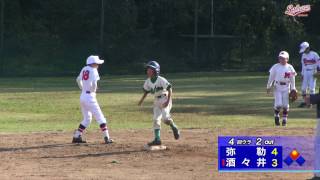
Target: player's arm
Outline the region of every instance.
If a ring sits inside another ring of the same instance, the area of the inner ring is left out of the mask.
[[[82,90],[83,85],[82,82],[81,74],[77,77],[76,81],[80,89]]]
[[[290,89],[292,90],[296,90],[295,83],[295,76],[291,76],[290,79]]]
[[[138,105],[141,106],[143,102],[146,97],[151,91],[151,90],[148,84],[148,81],[146,80],[143,86],[143,91],[144,93],[139,102]]]
[[[269,77],[267,85],[267,93],[269,94],[271,92],[271,88],[273,84],[273,83],[275,80],[275,72],[274,68],[271,68],[270,71]]]
[[[292,70],[292,75],[290,77],[290,90],[295,90],[296,91],[295,81],[295,77],[297,74],[294,68],[291,66]]]
[[[148,94],[149,92],[145,90],[144,89],[144,93],[139,102],[138,105],[141,106],[144,100]]]
[[[167,90],[168,92],[168,96],[167,101],[163,104],[163,108],[167,107],[171,99],[172,95],[172,90],[171,86],[172,85],[168,86]]]
[[[92,84],[91,88],[91,92],[96,92],[97,90],[98,84],[97,86],[97,81],[93,81]]]
[[[96,92],[98,88],[98,82],[100,79],[100,77],[96,68],[95,70],[94,68],[93,72],[93,76],[89,78],[92,78],[92,82],[90,92]]]
[[[303,76],[305,69],[305,65],[301,56],[301,68],[302,66],[301,71],[301,76],[303,80]]]

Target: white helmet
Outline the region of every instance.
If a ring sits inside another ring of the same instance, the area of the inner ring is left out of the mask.
[[[303,42],[300,44],[300,48],[299,53],[303,53],[308,47],[310,47],[309,43],[307,42]]]
[[[278,57],[282,57],[288,59],[289,61],[289,53],[286,51],[282,51],[280,52]]]

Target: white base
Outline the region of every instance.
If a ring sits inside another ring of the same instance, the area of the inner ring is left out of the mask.
[[[163,145],[154,146],[150,146],[146,145],[144,146],[144,150],[148,151],[152,151],[165,150],[167,149],[167,147]]]

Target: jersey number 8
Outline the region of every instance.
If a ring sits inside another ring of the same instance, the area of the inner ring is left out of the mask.
[[[90,71],[87,70],[83,71],[82,76],[82,80],[88,80],[89,78],[89,72]]]

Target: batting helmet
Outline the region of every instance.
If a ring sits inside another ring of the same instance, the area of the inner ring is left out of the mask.
[[[156,73],[158,76],[160,73],[160,66],[158,62],[154,61],[149,61],[146,66],[148,68],[149,68],[153,69]]]

